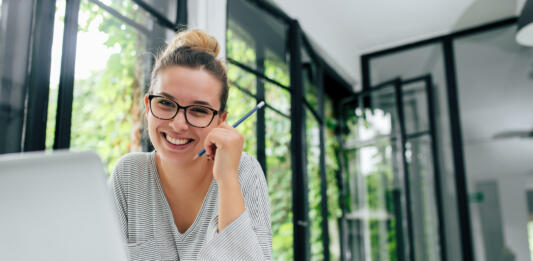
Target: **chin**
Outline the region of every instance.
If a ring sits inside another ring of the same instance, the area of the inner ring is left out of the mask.
[[[193,154],[189,153],[182,153],[173,151],[169,151],[169,150],[165,148],[159,149],[156,148],[157,154],[160,159],[166,161],[166,162],[170,162],[178,164],[189,162],[193,160],[194,156]]]

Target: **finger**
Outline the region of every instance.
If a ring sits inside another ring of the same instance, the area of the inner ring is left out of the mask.
[[[206,149],[206,153],[209,157],[211,159],[213,158],[217,148],[218,147],[220,146],[220,137],[222,136],[219,132],[223,129],[213,129],[206,137],[206,138],[204,142],[204,148]]]
[[[214,159],[217,149],[223,149],[224,146],[233,146],[239,143],[241,148],[244,138],[242,134],[231,127],[226,125],[227,126],[221,126],[214,129],[209,132],[204,142],[204,147],[206,150],[206,152],[210,159]]]
[[[214,145],[209,139],[209,135],[204,142],[204,147],[206,151],[206,153],[208,160],[212,157],[211,156],[213,153],[214,148],[216,148],[216,146],[211,146]]]

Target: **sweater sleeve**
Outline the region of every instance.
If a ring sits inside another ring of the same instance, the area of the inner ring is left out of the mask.
[[[211,221],[208,228],[207,242],[199,254],[199,260],[272,260],[272,235],[270,219],[270,205],[266,181],[260,165],[252,156],[245,155],[241,166],[240,175],[241,189],[243,194],[245,206],[245,211],[221,231],[217,231],[218,220],[218,216]]]
[[[119,220],[121,231],[122,237],[126,243],[128,239],[128,232],[127,209],[127,203],[126,188],[127,186],[123,179],[123,165],[121,161],[115,166],[109,181],[110,190],[111,188],[114,203]]]

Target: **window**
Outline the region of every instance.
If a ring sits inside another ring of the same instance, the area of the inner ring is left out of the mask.
[[[18,152],[22,150],[23,130],[23,126],[25,114],[25,108],[26,86],[28,85],[30,73],[28,70],[31,64],[31,49],[30,40],[32,36],[32,15],[34,11],[34,1],[5,1],[0,1],[0,72],[1,76],[0,89],[0,120],[3,124],[0,128],[0,153],[7,153]]]
[[[143,97],[148,85],[152,62],[152,54],[165,44],[166,40],[173,36],[173,28],[166,28],[150,13],[145,10],[147,4],[141,1],[112,1],[82,0],[79,7],[78,19],[77,45],[75,54],[67,54],[61,49],[62,41],[60,34],[64,21],[65,1],[57,1],[56,19],[55,23],[56,29],[53,46],[52,73],[50,87],[50,98],[48,112],[46,147],[50,150],[54,143],[54,130],[57,125],[56,118],[60,61],[61,55],[76,55],[75,68],[69,142],[71,150],[97,150],[109,174],[119,158],[128,152],[146,150],[147,137],[143,136],[143,117],[144,108]],[[168,10],[169,14],[176,13],[177,1],[161,1],[149,5],[157,10]]]
[[[299,27],[293,24],[284,15],[263,7],[269,4],[244,1],[228,1],[227,44],[228,76],[232,84],[228,110],[245,111],[254,105],[246,100],[264,100],[267,105],[265,109],[258,112],[256,119],[256,132],[243,128],[239,129],[247,139],[245,147],[247,151],[253,154],[254,150],[266,173],[271,202],[273,242],[273,259],[278,260],[291,260],[309,256],[313,260],[323,260],[328,253],[332,260],[340,260],[340,239],[339,222],[341,214],[339,202],[338,177],[339,171],[338,161],[334,153],[338,146],[335,126],[331,126],[326,137],[323,100],[324,96],[320,75],[321,69],[320,64],[312,54],[309,46],[289,50],[289,26]],[[294,138],[294,123],[296,116],[292,112],[302,110],[303,131]],[[295,52],[301,52],[301,72],[297,72],[289,64],[290,58]],[[300,241],[295,239],[294,230],[309,230],[309,238]],[[306,146],[301,148],[293,148],[293,139],[299,139],[305,136]],[[302,86],[291,86],[291,76],[301,74]],[[303,162],[293,163],[293,156],[298,151],[303,152],[304,157]],[[307,179],[307,184],[293,184],[293,177]],[[292,206],[295,192],[298,199],[307,199],[308,202],[298,202],[299,205]],[[294,248],[303,249],[310,249],[310,253],[295,252]],[[304,173],[292,173],[294,169],[299,169],[300,164]],[[298,89],[303,89],[301,97],[295,97]],[[307,205],[308,213],[302,213],[302,205]],[[296,109],[291,107],[294,102],[294,98],[298,100]],[[301,222],[305,218],[309,225],[303,227]],[[330,106],[328,117],[335,117]],[[333,152],[331,156],[326,159],[325,151]],[[323,208],[324,204],[328,204],[327,210]]]
[[[291,132],[289,78],[288,64],[285,60],[286,55],[285,44],[286,25],[254,6],[244,1],[228,1],[228,20],[227,37],[228,77],[232,86],[228,103],[228,112],[235,118],[229,118],[230,122],[236,120],[249,110],[260,100],[264,100],[267,106],[243,126],[239,126],[239,130],[245,137],[245,151],[251,154],[256,155],[265,172],[268,184],[271,203],[271,220],[273,236],[273,260],[293,260],[293,247],[292,184],[291,149]]]

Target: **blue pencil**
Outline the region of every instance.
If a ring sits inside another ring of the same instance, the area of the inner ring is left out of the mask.
[[[264,101],[261,101],[251,110],[234,124],[233,123],[232,127],[235,128],[250,116],[265,105]],[[206,150],[205,148],[195,156],[193,160],[205,154]]]

